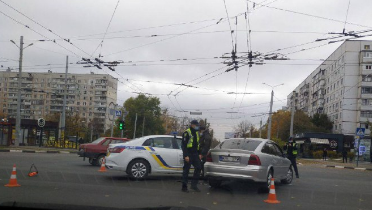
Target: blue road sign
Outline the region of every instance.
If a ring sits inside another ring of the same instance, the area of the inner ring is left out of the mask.
[[[179,133],[175,131],[174,131],[170,133],[172,134],[170,135],[177,135]]]
[[[356,131],[356,135],[360,137],[364,137],[365,133],[365,128],[357,128]]]
[[[116,116],[121,116],[121,111],[120,110],[116,110],[115,113]]]

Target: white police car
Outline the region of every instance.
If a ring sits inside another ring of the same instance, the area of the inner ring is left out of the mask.
[[[183,153],[181,147],[182,137],[177,136],[177,137],[166,135],[152,135],[134,139],[125,143],[113,144],[109,146],[106,158],[106,167],[109,169],[125,171],[131,178],[142,179],[148,176],[148,174],[167,173],[182,173],[183,161]]]

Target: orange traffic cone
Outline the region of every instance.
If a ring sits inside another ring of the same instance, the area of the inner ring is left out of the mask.
[[[277,204],[281,202],[277,200],[276,197],[274,182],[274,178],[271,179],[271,183],[268,199],[266,200],[264,200],[264,202],[273,204]]]
[[[10,179],[9,184],[4,185],[7,187],[18,187],[22,186],[17,183],[16,172],[16,166],[14,163],[13,168],[13,170],[12,170]]]
[[[100,172],[106,172],[107,171],[105,165],[105,158],[103,158],[102,161],[101,167],[99,171]]]

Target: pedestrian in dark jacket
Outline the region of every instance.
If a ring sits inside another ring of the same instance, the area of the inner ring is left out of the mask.
[[[201,169],[202,171],[201,176],[204,177],[204,165],[206,161],[206,157],[210,149],[211,144],[212,140],[212,138],[209,132],[208,128],[204,127],[206,126],[201,126],[200,129],[200,136],[201,134],[200,142],[200,146],[202,158],[201,161],[202,162]]]
[[[327,159],[327,150],[325,147],[323,150],[323,160],[326,161]]]
[[[347,151],[345,147],[342,152],[343,162],[344,164],[345,160],[347,164]]]

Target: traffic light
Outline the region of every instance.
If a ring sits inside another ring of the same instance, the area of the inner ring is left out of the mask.
[[[120,130],[124,130],[125,125],[124,121],[120,121],[119,124],[119,128]]]

